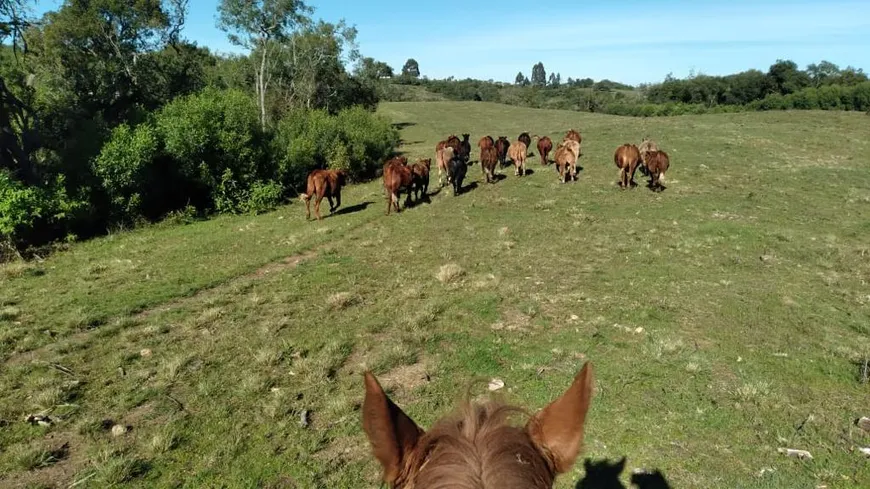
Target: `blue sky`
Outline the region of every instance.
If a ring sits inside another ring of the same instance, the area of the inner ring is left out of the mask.
[[[692,71],[714,75],[728,74],[751,68],[765,70],[778,58],[793,59],[800,67],[825,59],[844,67],[850,65],[870,70],[870,0],[755,0],[707,1],[685,2],[670,0],[629,1],[617,0],[555,2],[544,5],[528,1],[508,0],[474,3],[466,1],[326,0],[310,2],[317,18],[335,22],[343,18],[358,28],[361,53],[388,63],[398,71],[409,56],[417,59],[423,74],[435,79],[449,76],[513,81],[518,70],[529,76],[533,64],[541,60],[548,72],[560,72],[563,77],[607,79],[633,84],[660,81],[669,73],[682,78]],[[238,51],[215,26],[218,0],[191,0],[185,36],[213,50],[225,52]],[[57,8],[62,0],[38,0],[38,12]]]

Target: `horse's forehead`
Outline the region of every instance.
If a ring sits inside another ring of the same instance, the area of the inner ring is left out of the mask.
[[[501,426],[472,434],[474,439],[456,433],[438,438],[430,445],[428,454],[420,467],[416,483],[411,486],[415,489],[428,489],[432,487],[451,487],[473,489],[487,489],[521,487],[525,489],[542,489],[552,487],[553,477],[545,460],[522,429],[509,426]]]

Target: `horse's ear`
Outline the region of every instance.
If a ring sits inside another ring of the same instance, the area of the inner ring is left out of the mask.
[[[587,363],[576,376],[572,384],[565,393],[538,413],[528,422],[526,429],[532,440],[541,451],[552,458],[557,473],[563,473],[569,470],[575,461],[582,445],[585,420],[593,393],[593,376],[591,364]]]
[[[366,392],[363,407],[363,428],[371,445],[374,454],[381,464],[384,470],[383,479],[387,484],[392,484],[400,474],[405,461],[415,447],[423,432],[405,413],[388,398],[378,381],[370,372],[365,372],[365,386]]]

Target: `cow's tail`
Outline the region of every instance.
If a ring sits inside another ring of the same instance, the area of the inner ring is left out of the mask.
[[[306,183],[307,183],[306,188],[306,192],[300,193],[299,197],[301,201],[305,202],[309,200],[312,195],[316,192],[315,186],[313,178],[309,178]]]

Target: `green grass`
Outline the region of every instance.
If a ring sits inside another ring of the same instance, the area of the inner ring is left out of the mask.
[[[369,203],[363,210],[308,223],[298,202],[262,216],[225,217],[183,226],[154,226],[78,244],[39,263],[2,265],[0,312],[0,486],[153,487],[377,487],[378,472],[359,425],[363,368],[373,368],[399,404],[425,427],[447,412],[472,381],[499,377],[509,400],[535,410],[565,389],[585,358],[596,365],[596,394],[587,422],[584,458],[629,459],[623,482],[635,468],[660,469],[674,487],[870,487],[870,464],[854,448],[870,446],[870,436],[851,425],[854,418],[870,415],[870,386],[859,382],[859,364],[870,357],[870,150],[864,114],[816,112],[765,113],[637,119],[471,103],[384,103],[380,111],[400,124],[409,157],[432,156],[436,142],[452,133],[516,137],[523,130],[559,138],[572,126],[584,134],[582,172],[577,184],[560,184],[553,170],[530,158],[532,174],[483,185],[478,164],[468,171],[479,187],[456,198],[444,190],[427,203],[388,218],[379,182],[347,188],[345,206]],[[672,157],[666,192],[619,191],[611,153],[617,145],[651,135]],[[802,461],[776,453],[779,447],[810,450],[815,459]],[[32,426],[20,420],[37,412],[52,417],[51,427]],[[568,489],[583,477],[582,462],[557,485]],[[114,423],[132,428],[122,436],[111,435]],[[51,453],[68,442],[63,458]]]

